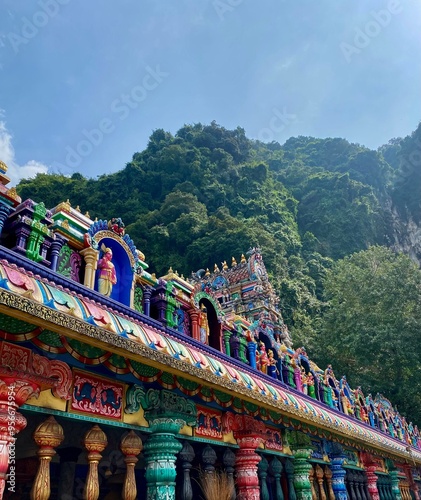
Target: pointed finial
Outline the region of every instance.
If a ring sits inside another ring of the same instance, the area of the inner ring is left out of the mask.
[[[246,263],[246,259],[244,254],[242,254],[241,257],[241,262],[242,264]]]
[[[177,276],[179,276],[178,272],[176,269],[175,274]]]
[[[214,265],[214,272],[219,272],[220,271],[216,263]]]
[[[167,272],[167,274],[172,274],[173,272],[172,266],[170,266]]]
[[[222,263],[222,267],[225,272],[228,268],[227,262],[224,260]]]
[[[210,272],[209,268],[206,268],[206,271],[205,276],[210,276]]]
[[[78,204],[75,209],[76,211],[81,212],[80,207]]]
[[[90,216],[89,211],[86,211],[85,216],[85,217],[90,218]]]
[[[235,257],[232,257],[232,264],[231,262],[232,267],[235,267],[237,265],[237,261],[236,261]]]

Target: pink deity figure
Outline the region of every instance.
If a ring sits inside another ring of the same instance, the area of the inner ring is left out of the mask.
[[[294,371],[294,380],[298,391],[303,392],[303,388],[301,374],[300,366],[299,366],[295,357],[291,360]]]
[[[103,247],[102,249],[104,253],[103,257],[98,261],[99,276],[98,279],[98,290],[102,295],[110,297],[113,287],[117,282],[115,267],[113,263],[111,262],[112,258],[112,250],[107,247]]]

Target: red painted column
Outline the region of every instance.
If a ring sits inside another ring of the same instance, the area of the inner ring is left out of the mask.
[[[377,481],[378,477],[375,472],[377,468],[377,464],[368,464],[370,465],[365,465],[365,468],[368,481],[368,490],[371,496],[371,500],[380,500],[380,497],[377,486]]]
[[[260,495],[259,480],[257,472],[257,466],[261,459],[261,456],[255,451],[263,441],[261,437],[253,435],[247,436],[239,436],[234,431],[234,435],[240,448],[237,452],[235,464],[236,474],[236,482],[238,490],[238,494],[237,498],[240,500],[260,500]]]
[[[379,464],[373,456],[369,453],[365,452],[361,452],[360,457],[365,469],[367,477],[368,485],[367,483],[368,490],[371,496],[371,500],[380,500],[379,492],[377,486],[377,481],[378,477],[375,471],[379,468]]]
[[[199,323],[198,324],[199,316],[199,311],[194,309],[192,309],[188,311],[190,315],[191,321],[192,333],[192,337],[196,340],[200,340]]]

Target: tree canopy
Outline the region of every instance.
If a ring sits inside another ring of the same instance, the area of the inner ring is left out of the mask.
[[[345,373],[353,386],[361,385],[366,392],[383,392],[393,402],[398,403],[400,412],[418,420],[421,413],[421,395],[419,391],[419,378],[421,371],[421,344],[419,337],[421,322],[421,272],[418,266],[405,255],[395,253],[384,247],[375,246],[336,262],[328,272],[325,282],[325,290],[328,306],[322,318],[317,340],[314,344],[318,359],[326,363],[334,361],[334,370]]]
[[[283,315],[295,342],[308,346],[309,354],[316,353],[321,363],[337,359],[339,369],[356,375],[355,381],[374,391],[381,391],[407,410],[409,396],[415,398],[414,357],[415,332],[421,325],[416,304],[419,274],[417,268],[401,256],[397,257],[377,245],[405,248],[421,261],[421,238],[412,232],[421,221],[420,189],[421,183],[421,124],[412,135],[402,139],[393,139],[376,151],[340,138],[319,139],[312,137],[291,138],[282,145],[275,142],[268,144],[247,138],[242,127],[230,130],[213,123],[185,125],[174,135],[161,129],[153,132],[145,149],[134,154],[130,162],[119,172],[89,180],[77,172],[71,176],[39,174],[35,179],[24,180],[16,187],[19,194],[52,207],[69,198],[73,206],[79,206],[93,217],[105,219],[121,217],[137,247],[144,252],[151,269],[159,275],[165,274],[170,266],[185,275],[200,268],[213,267],[240,255],[252,246],[260,246],[268,270],[279,295]],[[373,262],[377,262],[378,271],[371,273]],[[419,238],[418,248],[412,244]]]

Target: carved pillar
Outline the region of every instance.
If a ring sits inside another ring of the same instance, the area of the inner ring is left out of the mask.
[[[377,487],[380,499],[381,500],[388,500],[386,493],[385,495],[384,482],[384,477],[382,476],[378,476],[377,481]]]
[[[419,494],[418,487],[413,479],[411,467],[410,465],[406,464],[404,467],[405,473],[409,483],[409,488],[411,493],[412,492],[415,498],[415,500],[420,500],[420,496]]]
[[[328,499],[331,500],[335,500],[335,495],[332,486],[332,477],[333,475],[331,469],[326,465],[324,468],[324,474],[326,479],[328,491]]]
[[[283,492],[282,489],[281,484],[282,464],[278,458],[274,457],[271,461],[269,470],[274,477],[275,479],[275,500],[284,500]]]
[[[357,497],[356,490],[354,487],[354,478],[353,473],[351,470],[347,470],[346,473],[346,478],[349,489],[349,491],[351,499],[353,499],[357,500]]]
[[[148,500],[160,500],[164,499],[171,500],[175,499],[175,481],[176,475],[175,462],[177,453],[182,449],[182,445],[175,437],[184,425],[196,426],[197,416],[197,410],[194,403],[167,390],[161,390],[149,389],[140,400],[145,411],[145,417],[152,432],[144,446],[144,453],[147,465],[146,466],[147,496]]]
[[[262,421],[260,421],[248,415],[228,413],[223,414],[222,425],[225,432],[233,431],[234,438],[236,439],[239,449],[236,454],[236,460],[235,462],[238,493],[237,500],[260,500],[259,480],[257,473],[257,466],[261,459],[256,450],[265,439],[266,428]]]
[[[365,467],[368,483],[368,490],[370,494],[371,498],[371,500],[380,500],[380,497],[379,492],[377,486],[377,480],[378,478],[375,472],[376,468],[377,468],[376,464],[367,464],[369,465],[365,465]]]
[[[155,288],[155,293],[151,300],[151,302],[154,306],[158,313],[158,321],[165,325],[166,323],[166,319],[165,317],[167,305],[166,292],[166,283],[164,279],[160,279],[157,286]]]
[[[309,474],[309,479],[311,487],[311,496],[313,500],[317,500],[318,498],[316,484],[315,471],[313,467],[313,465],[310,469]]]
[[[56,450],[60,458],[60,472],[59,477],[58,500],[68,500],[69,496],[72,496],[74,486],[76,465],[79,456],[82,450],[77,447],[67,447]]]
[[[397,500],[402,500],[401,491],[400,493],[399,484],[398,471],[396,470],[392,470],[388,472],[391,479],[392,494],[394,499]]]
[[[68,241],[56,232],[54,236],[55,238],[51,243],[51,264],[50,266],[53,271],[57,270],[58,259],[62,246]]]
[[[312,498],[311,484],[309,478],[310,471],[312,468],[312,464],[307,460],[311,457],[312,449],[311,442],[309,436],[298,431],[289,432],[289,439],[294,455],[294,484],[297,500],[311,500]]]
[[[230,331],[225,329],[224,331],[223,329],[223,336],[224,342],[225,352],[227,356],[231,356],[231,352],[230,343],[231,332]]]
[[[10,206],[0,202],[0,237],[6,220],[9,215],[14,209]]]
[[[94,290],[95,280],[95,273],[97,266],[99,256],[99,252],[91,247],[88,247],[80,251],[80,253],[84,258],[86,266],[85,267],[84,285]]]
[[[213,473],[215,470],[215,465],[217,458],[216,452],[215,451],[210,445],[206,445],[202,452],[202,461],[204,465],[204,469],[206,473]]]
[[[332,452],[331,464],[330,466],[332,473],[332,488],[334,493],[337,500],[347,500],[348,497],[345,482],[346,471],[343,466],[345,460],[345,456],[342,447],[337,443],[333,443],[332,446],[333,451]]]
[[[188,441],[184,441],[183,447],[179,454],[179,457],[181,461],[181,465],[183,469],[183,484],[180,492],[181,500],[193,500],[193,492],[191,483],[190,472],[195,454],[193,448]]]
[[[226,448],[223,457],[223,463],[228,477],[228,481],[231,486],[232,490],[231,500],[235,500],[236,498],[235,488],[234,475],[234,471],[235,471],[234,467],[236,458],[234,453],[230,448]]]
[[[244,362],[244,363],[249,364],[246,353],[247,351],[247,343],[246,339],[242,336],[240,337],[239,352],[239,359]]]
[[[324,488],[323,482],[324,478],[324,470],[318,464],[315,468],[315,474],[317,479],[319,490],[319,496],[320,500],[327,500],[326,498],[326,494]]]
[[[152,293],[152,288],[149,286],[145,286],[144,290],[143,291],[143,309],[144,313],[146,316],[150,316],[150,301]]]
[[[102,457],[101,453],[108,444],[106,435],[100,428],[98,425],[94,425],[85,435],[83,439],[83,444],[88,452],[87,461],[88,459],[89,469],[83,494],[83,500],[97,500],[99,497],[99,488],[98,465]]]
[[[269,500],[269,493],[267,485],[267,477],[269,466],[269,464],[266,458],[262,457],[260,462],[258,464],[258,475],[260,483],[260,499],[263,500]]]
[[[287,459],[284,467],[287,478],[288,492],[288,496],[289,500],[297,500],[297,497],[295,492],[294,481],[294,465],[292,460],[291,459]]]
[[[33,436],[36,443],[40,448],[38,452],[39,462],[39,467],[31,491],[30,496],[31,500],[48,500],[51,492],[50,477],[50,463],[53,457],[56,453],[54,449],[55,448],[60,445],[64,438],[63,428],[57,423],[53,416],[51,416],[45,421],[39,425],[35,431]]]
[[[132,430],[122,439],[120,446],[121,451],[125,455],[126,471],[122,495],[122,500],[136,500],[137,491],[134,468],[138,460],[137,457],[142,449],[142,442],[139,436]]]
[[[19,225],[14,228],[16,236],[16,244],[14,248],[12,249],[24,255],[26,254],[26,250],[27,240],[30,234],[30,228],[29,230],[27,225],[22,222],[23,223],[19,223]]]
[[[195,309],[190,309],[188,312],[190,316],[191,320],[191,327],[192,337],[196,340],[200,340],[200,336],[199,325],[198,320],[199,322],[199,311]]]
[[[365,476],[364,472],[359,472],[355,474],[357,477],[357,485],[359,489],[361,498],[363,500],[371,500],[367,496],[367,494],[365,484]]]
[[[256,354],[257,346],[256,342],[248,342],[247,346],[248,348],[249,358],[250,362],[250,366],[255,369],[257,368],[256,363]]]
[[[240,437],[234,433],[234,435],[240,448],[237,452],[236,459],[236,475],[238,491],[238,500],[259,500],[260,498],[259,481],[257,473],[257,466],[261,459],[260,455],[255,451],[262,441],[262,438],[257,436],[250,436]]]

